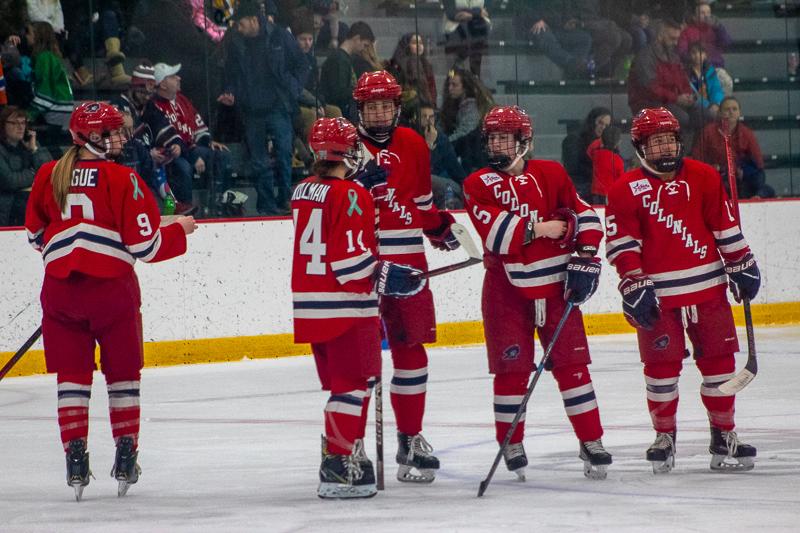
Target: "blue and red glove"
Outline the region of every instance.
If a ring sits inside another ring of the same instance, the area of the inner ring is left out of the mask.
[[[385,197],[387,193],[388,177],[388,171],[376,164],[375,160],[371,160],[365,165],[364,169],[355,176],[353,180],[368,190],[372,194],[373,198],[379,199]]]
[[[756,296],[759,290],[761,281],[760,277],[760,273],[754,257],[752,253],[748,253],[736,262],[726,263],[725,270],[729,278],[729,286],[736,302],[741,302],[744,297],[751,301]]]
[[[622,279],[618,287],[623,299],[623,312],[626,319],[633,327],[650,330],[660,318],[661,314],[658,298],[655,293],[654,283],[647,277],[626,277]]]
[[[567,273],[564,298],[566,302],[570,302],[578,306],[586,302],[594,293],[598,287],[601,270],[601,263],[598,257],[585,257],[572,256],[567,266]]]
[[[375,269],[376,281],[376,285],[375,289],[377,293],[382,295],[403,298],[412,296],[420,292],[424,287],[427,280],[418,275],[423,272],[419,270],[406,265],[402,265],[383,260],[379,262]]]
[[[445,211],[438,211],[442,221],[440,226],[432,230],[425,230],[424,233],[434,247],[440,250],[449,251],[459,248],[460,244],[450,229],[451,224],[456,223],[453,215]]]

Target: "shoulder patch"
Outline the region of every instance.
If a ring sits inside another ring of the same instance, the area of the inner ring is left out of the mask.
[[[629,183],[629,186],[633,195],[636,196],[652,190],[652,186],[646,178]]]
[[[486,186],[491,185],[500,181],[502,181],[502,177],[496,173],[486,173],[479,176]]]

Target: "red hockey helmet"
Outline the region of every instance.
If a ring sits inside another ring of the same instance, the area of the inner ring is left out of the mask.
[[[654,173],[668,173],[676,170],[683,155],[683,147],[680,134],[680,124],[673,114],[667,109],[663,107],[642,109],[632,120],[631,139],[637,154],[645,168]],[[678,146],[677,151],[667,151],[663,154],[651,153],[649,159],[644,151],[650,137],[662,133],[672,133]]]
[[[81,104],[73,111],[70,119],[69,128],[74,144],[88,149],[97,155],[105,157],[109,153],[110,147],[109,137],[112,131],[122,128],[125,122],[122,115],[117,108],[106,103],[89,101]]]
[[[388,140],[399,122],[402,89],[393,76],[386,71],[377,71],[363,73],[357,83],[353,96],[358,105],[359,127],[362,133],[379,143],[384,143]],[[389,123],[381,112],[366,112],[366,103],[373,101],[391,101],[394,105],[394,113]]]
[[[506,170],[515,165],[531,148],[533,132],[532,123],[528,114],[518,106],[498,106],[490,110],[484,118],[482,130],[490,167],[500,170]],[[504,133],[513,135],[514,144],[501,152],[493,152],[489,145],[489,136],[494,133]],[[515,155],[513,159],[509,154],[513,149]]]
[[[309,145],[318,161],[343,162],[349,170],[348,177],[360,169],[363,162],[363,152],[356,127],[344,118],[321,118],[315,121],[309,134]]]

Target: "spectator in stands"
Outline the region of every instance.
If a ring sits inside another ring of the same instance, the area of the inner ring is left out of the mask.
[[[484,145],[481,134],[481,124],[484,116],[494,106],[494,102],[488,89],[469,71],[454,67],[448,74],[443,93],[443,102],[440,117],[444,131],[448,136],[461,160],[462,165],[468,173],[484,166],[485,160]]]
[[[711,12],[711,2],[707,0],[697,0],[693,12],[688,18],[688,23],[681,33],[678,43],[678,52],[687,62],[690,58],[690,44],[700,42],[704,47],[708,56],[709,63],[715,67],[724,67],[725,64],[723,54],[733,41],[726,29]]]
[[[681,25],[671,20],[662,20],[658,28],[656,41],[639,52],[633,62],[628,80],[628,102],[631,110],[634,115],[644,108],[665,107],[672,112],[680,124],[684,141],[690,145],[694,130],[702,126],[702,120],[698,120],[697,113],[691,113],[692,108],[696,105],[697,101],[693,92],[676,48],[681,31]]]
[[[414,33],[407,33],[401,37],[390,60],[387,65],[387,70],[394,75],[403,90],[401,97],[404,114],[416,113],[416,108],[422,101],[434,105],[437,100],[436,84],[432,65],[428,59],[422,37]]]
[[[431,153],[431,167],[432,189],[434,197],[434,204],[441,209],[459,209],[463,207],[463,197],[461,185],[467,174],[459,161],[456,153],[448,137],[436,124],[435,106],[427,102],[422,102],[414,110],[412,125],[425,139]]]
[[[325,100],[320,92],[319,77],[319,71],[315,54],[313,31],[313,24],[311,18],[311,11],[306,8],[300,8],[295,13],[291,27],[292,33],[296,38],[299,48],[303,52],[306,82],[305,86],[298,100],[300,112],[300,128],[297,128],[303,140],[307,139],[312,124],[318,118],[325,117],[330,118],[343,116],[341,110],[335,105],[326,104]]]
[[[598,205],[606,205],[607,192],[615,181],[621,177],[624,172],[624,161],[619,153],[621,138],[621,130],[613,125],[605,128],[599,138],[592,142],[587,150],[587,154],[591,160],[592,166],[591,203]]]
[[[592,45],[591,35],[586,31],[578,27],[578,21],[574,14],[565,12],[561,0],[542,0],[538,2],[530,2],[526,0],[516,0],[517,4],[514,9],[517,30],[521,38],[528,40],[549,59],[564,71],[565,76],[571,78],[584,78],[589,76],[589,56]]]
[[[569,132],[562,142],[562,162],[568,174],[571,178],[574,186],[579,195],[585,200],[589,201],[591,197],[592,169],[592,162],[587,152],[590,145],[601,137],[602,133],[612,122],[612,114],[610,110],[604,107],[595,107],[588,114],[579,130]]]
[[[476,77],[480,77],[482,58],[488,47],[488,36],[491,24],[484,0],[443,0],[444,14],[445,52],[450,56],[456,56],[454,61],[448,60],[448,63],[463,69],[469,69]]]
[[[375,37],[369,25],[359,20],[351,26],[345,39],[336,50],[331,53],[323,64],[321,71],[321,79],[326,80],[322,87],[322,94],[327,102],[339,107],[342,112],[343,116],[354,122],[357,122],[357,114],[352,95],[356,80],[353,64],[353,56],[361,53],[366,47],[375,42]]]
[[[230,184],[231,168],[230,154],[227,146],[213,140],[208,128],[190,100],[180,92],[182,78],[178,75],[181,65],[168,65],[164,63],[157,63],[154,68],[154,80],[156,84],[156,92],[148,102],[143,115],[143,119],[155,136],[153,143],[155,147],[160,148],[164,154],[170,156],[166,169],[171,179],[170,184],[177,200],[176,213],[185,214],[193,211],[192,200],[192,181],[194,176],[209,175],[211,209],[215,211],[221,209],[222,194]]]
[[[66,70],[63,63],[62,56],[51,25],[46,22],[39,21],[28,24],[26,32],[26,41],[31,50],[34,73],[33,85],[34,97],[32,104],[32,116],[37,117],[41,116],[47,124],[57,126],[66,131],[70,116],[74,107],[73,95]]]
[[[605,78],[613,78],[632,49],[632,37],[628,32],[622,29],[613,21],[601,15],[599,0],[573,0],[565,2],[564,8],[578,18],[578,27],[590,33],[592,41],[592,52],[597,76]]]
[[[115,106],[122,112],[129,112],[133,121],[132,127],[135,129],[141,122],[145,107],[148,101],[155,92],[156,88],[155,73],[154,67],[148,63],[142,63],[134,68],[131,79],[131,83],[127,89],[116,97],[110,99],[109,103]]]
[[[52,159],[48,151],[38,145],[35,131],[29,129],[26,115],[24,111],[14,106],[6,106],[0,112],[0,226],[18,226],[24,224],[25,210],[30,188],[33,183],[35,174],[41,165]]]
[[[334,0],[312,0],[310,3],[312,8],[316,42],[315,43],[317,50],[337,49],[346,37],[349,31],[348,25],[340,20],[340,9],[339,2]]]
[[[650,12],[650,4],[649,0],[631,0],[630,2],[626,2],[624,6],[620,6],[615,10],[619,17],[627,20],[623,22],[623,27],[629,32],[632,38],[632,52],[635,54],[655,40],[655,35],[652,28]]]
[[[692,151],[692,156],[713,166],[723,175],[723,182],[728,186],[727,173],[727,158],[725,146],[724,132],[731,131],[731,142],[736,168],[736,180],[739,197],[744,198],[756,197],[769,198],[776,196],[774,189],[766,183],[763,156],[758,142],[752,130],[740,122],[741,110],[738,100],[731,96],[723,99],[719,111],[719,120],[707,125],[695,142]]]
[[[291,117],[298,112],[298,101],[306,81],[307,70],[304,56],[295,39],[289,32],[268,21],[260,12],[257,2],[242,0],[235,12],[237,33],[232,38],[226,65],[226,89],[219,99],[225,106],[238,103],[244,117],[247,144],[250,152],[257,193],[257,211],[263,215],[288,214],[292,176],[292,155],[294,134]],[[267,134],[272,135],[276,169],[271,166],[267,149]],[[274,193],[275,169],[278,174],[278,196]],[[329,97],[327,102],[338,103]]]
[[[686,65],[690,84],[696,98],[696,102],[693,112],[701,114],[704,122],[712,121],[716,118],[720,104],[725,96],[715,68],[707,62],[707,57],[703,44],[698,41],[689,46],[689,60]]]
[[[353,68],[356,80],[360,78],[360,76],[366,72],[373,72],[383,70],[385,69],[384,61],[377,55],[376,44],[374,41],[364,47],[359,54],[353,55]]]

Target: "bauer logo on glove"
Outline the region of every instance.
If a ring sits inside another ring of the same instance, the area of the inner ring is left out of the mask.
[[[378,265],[376,270],[377,274],[376,292],[381,295],[390,296],[401,298],[413,296],[421,291],[424,287],[427,280],[419,275],[423,272],[409,266],[396,264],[388,261],[381,261]]]

